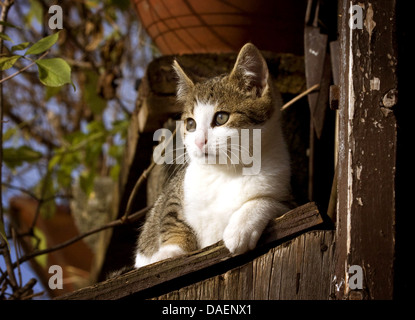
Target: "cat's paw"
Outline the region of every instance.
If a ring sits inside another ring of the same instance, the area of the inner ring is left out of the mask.
[[[151,261],[149,262],[153,263],[170,258],[182,255],[186,253],[180,246],[174,244],[171,244],[167,245],[161,246],[159,250],[151,257]]]
[[[246,252],[246,251],[254,249],[261,234],[262,233],[258,231],[251,227],[237,223],[233,223],[231,222],[225,229],[223,236],[223,240],[225,245],[232,254],[241,254]]]
[[[139,268],[143,267],[149,264],[150,264],[150,258],[138,252],[136,254],[134,267],[138,269]]]

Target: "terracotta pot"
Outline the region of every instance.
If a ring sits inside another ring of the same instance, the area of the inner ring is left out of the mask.
[[[303,35],[306,0],[289,1],[285,0],[132,0],[142,24],[163,54],[206,53],[236,52],[247,42],[253,42],[259,49],[277,52],[289,52],[303,55]]]

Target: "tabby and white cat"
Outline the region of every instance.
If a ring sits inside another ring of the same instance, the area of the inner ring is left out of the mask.
[[[252,44],[247,43],[241,50],[231,73],[195,83],[188,77],[176,61],[173,66],[178,77],[177,98],[183,105],[182,119],[184,124],[182,132],[184,143],[189,160],[169,181],[149,212],[138,240],[135,258],[136,268],[158,261],[183,254],[212,244],[223,239],[225,245],[231,253],[238,254],[253,249],[266,226],[270,220],[285,213],[289,209],[287,203],[291,201],[290,182],[290,165],[288,151],[284,141],[280,123],[281,98],[270,78],[266,62],[257,48]],[[243,174],[244,163],[213,164],[205,159],[217,156],[216,152],[218,141],[229,141],[229,137],[240,135],[242,129],[261,129],[259,162],[260,168],[258,174]]]

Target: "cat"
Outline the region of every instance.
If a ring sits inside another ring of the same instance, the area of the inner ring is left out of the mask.
[[[177,76],[177,101],[183,105],[181,136],[186,150],[187,162],[176,170],[148,213],[137,242],[134,267],[138,268],[165,259],[181,255],[210,245],[222,240],[232,254],[239,254],[254,249],[264,229],[273,218],[280,216],[290,209],[289,204],[292,200],[290,182],[290,163],[289,154],[284,140],[280,122],[280,111],[282,100],[270,77],[267,65],[260,51],[253,44],[249,43],[241,48],[231,73],[195,82],[186,74],[175,59],[173,68]],[[236,163],[229,160],[236,154],[238,160],[245,150],[252,158],[251,167],[242,161]],[[243,139],[234,140],[230,138],[243,136],[242,131],[250,129],[249,145],[242,146]],[[226,148],[222,148],[222,153],[227,153],[225,163],[217,161],[221,151],[217,150],[226,142]],[[259,169],[253,174],[245,171],[253,166],[254,161],[260,162]],[[253,152],[254,143],[259,144],[260,154]],[[254,139],[254,129],[260,132],[259,139]],[[237,147],[233,141],[239,141]]]

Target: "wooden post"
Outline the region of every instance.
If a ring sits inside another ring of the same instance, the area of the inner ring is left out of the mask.
[[[396,0],[368,1],[339,0],[341,57],[339,119],[338,198],[337,205],[336,264],[332,290],[337,299],[391,299],[393,295],[395,244],[395,187],[397,130],[396,125],[395,109],[397,102],[397,76],[396,72],[397,56],[395,33],[396,16],[395,14]],[[362,289],[359,284],[358,271],[349,268],[354,265],[361,268]],[[360,27],[358,18],[362,21]]]

